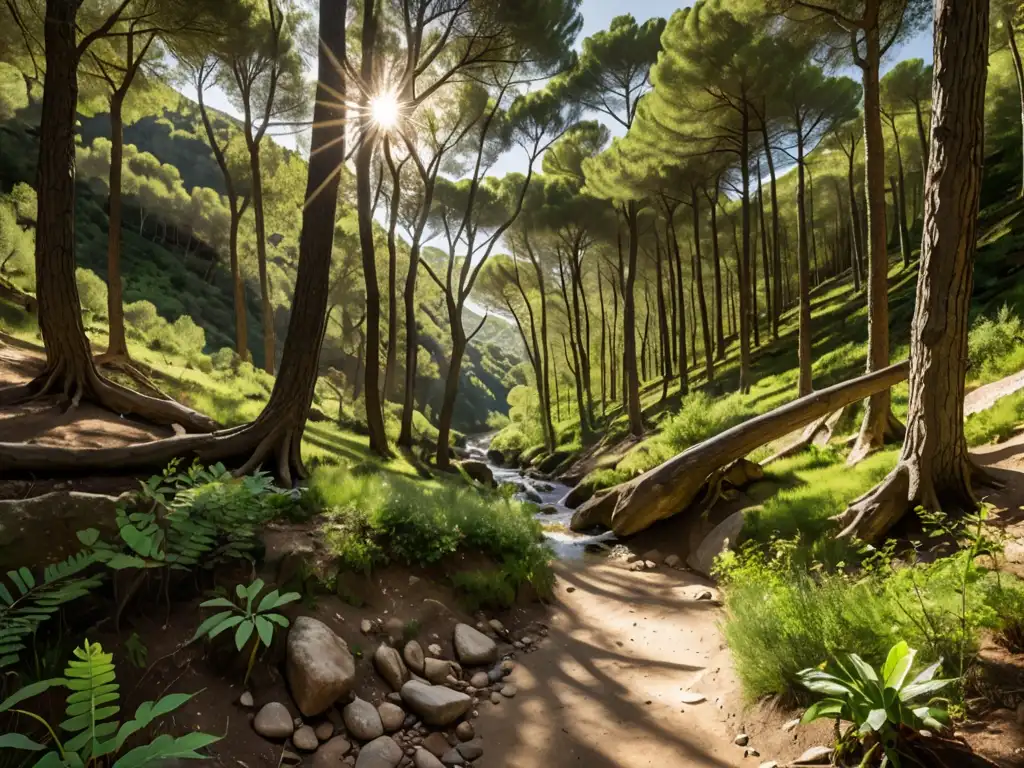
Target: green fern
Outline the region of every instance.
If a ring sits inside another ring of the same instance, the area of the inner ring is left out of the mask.
[[[120,711],[119,690],[111,654],[105,653],[100,645],[86,641],[75,652],[65,671],[66,677],[40,681],[24,687],[0,703],[0,711],[24,715],[45,726],[56,748],[45,753],[35,764],[35,768],[81,768],[107,757],[106,764],[121,752],[130,737],[145,730],[158,718],[179,708],[192,698],[192,694],[172,694],[155,701],[146,701],[138,707],[133,718],[121,725],[115,718]],[[199,751],[220,739],[216,736],[197,731],[178,737],[162,734],[152,741],[132,749],[116,759],[111,768],[139,768],[175,758],[200,759],[205,756]],[[66,706],[66,718],[59,729],[72,735],[62,744],[55,730],[38,714],[16,707],[22,702],[56,686],[63,686],[69,690]],[[19,732],[0,735],[0,749],[41,752],[48,747]]]
[[[41,581],[26,567],[6,573],[8,585],[0,578],[0,669],[14,664],[39,626],[65,604],[87,594],[102,582],[102,575],[81,576],[82,572],[95,562],[93,555],[87,551],[71,556],[67,560],[45,567]]]

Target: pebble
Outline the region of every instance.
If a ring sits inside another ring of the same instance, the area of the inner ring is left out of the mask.
[[[309,752],[315,751],[319,745],[319,740],[313,728],[307,725],[304,725],[295,731],[292,737],[292,742],[296,748],[302,751]]]
[[[450,746],[442,733],[438,732],[432,732],[423,741],[422,745],[424,749],[434,756],[438,758],[446,752],[447,752]]]
[[[810,747],[792,763],[797,766],[804,765],[826,765],[830,764],[833,749],[823,746]]]
[[[496,705],[501,702],[501,695],[493,691],[490,696],[490,700],[492,704]]]
[[[470,680],[470,685],[478,689],[487,687],[490,683],[489,678],[487,673],[482,671],[474,673]]]
[[[378,713],[385,732],[390,733],[397,731],[402,728],[406,715],[402,708],[390,702],[386,702],[378,706]]]
[[[414,575],[410,575],[408,583],[411,588],[420,582],[420,578]]]
[[[481,739],[477,738],[458,745],[456,749],[463,758],[470,761],[475,760],[481,756],[484,751]]]
[[[644,560],[644,567],[647,569],[657,569],[657,563],[652,560]]]
[[[463,720],[456,728],[456,736],[461,742],[469,741],[475,737],[475,731],[473,725],[469,722]]]
[[[371,703],[357,697],[343,709],[343,717],[346,728],[350,734],[361,741],[372,741],[382,736],[384,731],[380,716],[377,710]]]
[[[244,691],[239,698],[239,704],[244,707],[249,708],[254,707],[254,700],[253,695],[248,691]]]
[[[336,768],[339,763],[342,759],[351,749],[351,743],[342,736],[338,736],[331,739],[321,746],[314,754],[312,764],[313,768]]]
[[[506,630],[503,624],[500,620],[496,619],[491,619],[488,623],[492,630],[500,635],[505,634]]]
[[[442,653],[442,649],[440,645],[435,643],[428,646],[427,650],[432,656],[436,657],[440,657]]]
[[[413,764],[415,768],[442,768],[443,764],[433,755],[425,749],[420,748],[415,750],[413,757]]]
[[[317,725],[314,730],[319,741],[324,742],[329,740],[333,735],[335,729],[333,723],[326,721]]]
[[[500,693],[506,698],[512,698],[519,692],[516,686],[512,684],[507,685],[503,686]]]
[[[367,619],[363,619],[360,624],[360,629],[363,634],[367,635],[373,632],[373,623]]]
[[[681,564],[681,560],[679,556],[675,554],[670,554],[664,559],[664,563],[666,566],[674,569],[679,567]]]
[[[745,747],[749,742],[749,735],[741,733],[737,735],[734,739],[734,744],[741,747]]]
[[[714,597],[713,593],[709,590],[702,590],[695,596],[695,600],[700,601],[711,601]]]
[[[256,715],[253,721],[253,728],[259,735],[269,739],[285,739],[292,735],[294,728],[292,717],[285,706],[279,702],[270,702],[262,707]]]
[[[800,725],[800,718],[796,718],[787,722],[782,726],[782,730],[786,732],[790,732]]]
[[[694,692],[684,692],[680,699],[683,704],[698,704],[706,701],[706,697],[704,695]]]
[[[745,748],[744,751],[744,757],[759,757],[760,753],[756,749],[752,748]]]
[[[460,766],[465,764],[465,761],[461,754],[454,748],[447,750],[442,756],[440,761],[447,766]]]

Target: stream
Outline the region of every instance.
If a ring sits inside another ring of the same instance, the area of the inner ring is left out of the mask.
[[[568,529],[574,511],[562,503],[571,490],[569,486],[554,480],[542,480],[528,476],[520,469],[497,466],[488,459],[487,451],[495,432],[467,437],[466,448],[470,459],[483,462],[489,467],[497,484],[510,483],[518,485],[522,489],[513,495],[519,501],[532,501],[541,509],[547,508],[547,512],[538,512],[534,517],[544,525],[545,540],[558,558],[564,560],[581,560],[590,555],[603,558],[616,540],[615,534],[610,531],[595,535],[577,534]],[[529,498],[534,493],[537,497]]]

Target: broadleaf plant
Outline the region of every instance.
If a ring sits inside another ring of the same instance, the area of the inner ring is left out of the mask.
[[[196,732],[177,737],[165,733],[120,755],[129,738],[147,728],[158,718],[180,708],[193,694],[170,694],[156,701],[142,702],[131,720],[121,723],[115,718],[120,711],[119,690],[112,654],[105,653],[100,644],[85,640],[82,646],[76,648],[62,678],[47,679],[25,686],[0,703],[0,714],[6,712],[22,715],[44,726],[49,735],[50,743],[41,743],[24,734],[12,733],[0,735],[0,748],[44,753],[34,764],[34,768],[83,768],[90,765],[110,765],[114,768],[138,768],[149,765],[159,765],[172,758],[199,759],[206,757],[200,750],[219,740],[218,736]],[[70,691],[66,701],[65,720],[56,728],[36,713],[20,708],[21,703],[59,685]]]
[[[202,603],[201,607],[227,609],[210,616],[201,623],[192,639],[193,641],[206,637],[211,639],[226,631],[234,629],[234,640],[237,650],[241,653],[254,634],[243,685],[247,684],[254,665],[257,651],[261,643],[268,649],[272,642],[276,626],[286,627],[290,624],[286,617],[273,611],[282,606],[300,599],[301,595],[296,592],[281,593],[276,589],[266,592],[254,607],[254,602],[263,590],[265,585],[262,579],[257,579],[249,585],[237,584],[235,590],[238,599],[245,604],[240,605],[224,597],[213,598]]]
[[[837,661],[838,672],[834,674],[818,669],[806,669],[798,673],[798,679],[809,691],[824,696],[805,711],[801,723],[809,723],[821,718],[828,718],[851,723],[837,745],[838,755],[858,751],[861,765],[873,765],[872,756],[881,756],[881,766],[900,766],[906,740],[925,732],[940,732],[948,726],[949,718],[945,701],[935,699],[934,695],[955,681],[935,678],[941,662],[929,666],[907,683],[917,652],[902,641],[890,650],[882,670],[878,673],[857,654],[848,654],[846,665]]]

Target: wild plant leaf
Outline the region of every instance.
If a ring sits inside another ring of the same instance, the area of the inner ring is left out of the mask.
[[[841,716],[846,708],[845,702],[837,699],[826,698],[812,704],[805,712],[801,719],[801,724],[806,724],[822,718],[832,718]]]
[[[218,741],[222,737],[196,732],[177,737],[166,734],[158,736],[154,741],[131,750],[122,756],[114,763],[113,768],[137,768],[174,759],[201,759],[205,756],[198,751]]]
[[[209,632],[208,636],[212,639],[221,633],[235,627],[243,621],[246,617],[239,615],[235,615],[227,618]]]
[[[14,749],[26,751],[40,751],[46,748],[45,746],[36,742],[24,735],[19,733],[8,733],[4,734],[0,734],[0,750],[7,749]]]
[[[205,601],[199,605],[202,607],[224,607],[234,609],[238,607],[231,601],[225,598],[219,597]]]
[[[61,685],[65,682],[63,678],[53,678],[34,682],[22,687],[0,703],[0,712],[6,711],[14,707],[22,701],[33,697],[55,686]]]
[[[267,610],[270,610],[276,607],[280,594],[278,590],[274,589],[264,595],[261,599],[256,609],[257,613],[261,613]]]
[[[950,685],[954,681],[946,679],[941,679],[937,680],[930,680],[919,683],[912,683],[904,687],[900,692],[900,699],[905,702],[910,702],[921,697],[934,694]]]
[[[289,620],[282,615],[278,614],[265,614],[265,618],[270,621],[282,627],[289,627]]]
[[[240,651],[244,648],[246,644],[251,637],[254,630],[254,622],[251,618],[239,624],[235,633],[235,640],[236,648]]]
[[[879,731],[885,723],[887,719],[886,711],[880,708],[871,710],[859,729],[859,733],[864,734],[873,731]]]
[[[207,618],[200,624],[192,638],[192,642],[204,636],[221,623],[234,614],[234,611],[223,611]]]
[[[890,649],[882,671],[882,677],[885,687],[899,689],[902,685],[913,663],[916,654],[905,641],[901,641]]]
[[[808,669],[800,672],[797,676],[801,684],[812,692],[826,694],[830,696],[848,696],[851,692],[849,686],[831,674],[815,669]]]
[[[273,639],[274,627],[272,623],[264,616],[255,616],[254,619],[257,631],[261,640],[266,647],[270,647]]]
[[[138,731],[148,727],[155,719],[171,712],[183,705],[192,698],[193,694],[178,693],[165,696],[156,702],[150,701],[143,702],[137,709],[134,718],[122,724],[117,732],[113,751],[118,753],[129,737]]]
[[[941,658],[940,660],[922,670],[913,680],[910,684],[916,684],[926,682],[932,680],[942,664]]]

